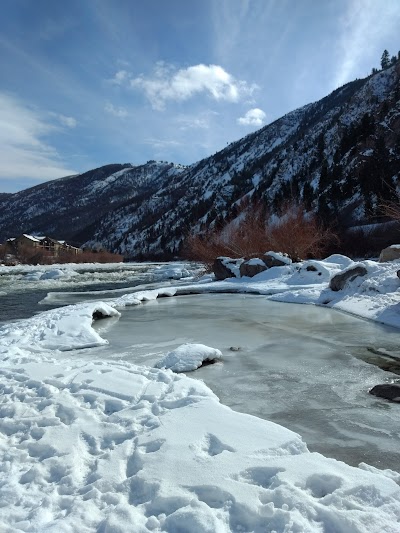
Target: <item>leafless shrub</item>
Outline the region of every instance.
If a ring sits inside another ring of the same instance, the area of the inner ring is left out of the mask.
[[[218,230],[212,229],[204,235],[190,235],[185,241],[184,252],[187,258],[203,261],[209,267],[217,256],[228,256],[249,258],[259,256],[270,250],[285,253],[295,261],[307,258],[317,258],[322,256],[327,247],[338,241],[337,237],[331,230],[323,228],[318,222],[315,216],[305,213],[303,206],[291,203],[286,206],[280,218],[275,221],[271,222],[262,205],[248,206],[245,211],[241,212],[235,220]]]
[[[316,216],[305,212],[304,206],[296,204],[288,204],[286,207],[282,216],[276,223],[269,226],[267,230],[270,243],[270,249],[288,254],[293,261],[297,261],[309,258],[321,258],[328,247],[334,244],[339,245],[339,240],[336,234],[330,229],[323,228],[319,223]]]
[[[392,220],[396,221],[400,221],[400,207],[399,203],[393,202],[389,202],[381,205],[381,210],[384,216],[387,217]]]
[[[15,251],[15,255],[18,261],[22,264],[31,264],[35,265],[40,264],[50,264],[54,263],[54,258],[52,254],[47,250],[27,245],[19,245]]]

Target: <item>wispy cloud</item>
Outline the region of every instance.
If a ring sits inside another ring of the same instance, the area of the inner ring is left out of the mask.
[[[42,181],[64,176],[75,173],[75,171],[65,167],[56,149],[47,143],[45,139],[50,133],[54,133],[59,127],[49,122],[49,113],[30,109],[11,95],[0,93],[0,177],[8,179],[19,178],[30,178]],[[64,117],[68,119],[73,117]]]
[[[148,138],[143,141],[143,142],[150,145],[154,148],[158,150],[167,148],[180,146],[182,144],[178,141],[174,140],[170,140],[155,138]]]
[[[126,70],[120,70],[115,73],[114,77],[108,80],[111,83],[117,85],[121,85],[125,84],[129,80],[131,76],[129,72]]]
[[[256,84],[250,84],[243,80],[238,80],[219,65],[209,65],[199,64],[178,70],[166,63],[160,62],[155,65],[152,75],[147,77],[143,75],[134,77],[125,70],[118,71],[111,81],[118,85],[127,85],[134,89],[141,90],[150,102],[153,108],[159,110],[163,109],[168,101],[184,101],[201,94],[205,94],[217,101],[221,100],[231,102],[237,102],[246,97],[251,96],[258,87]]]
[[[350,0],[348,4],[347,12],[341,17],[341,37],[339,43],[340,56],[339,63],[335,78],[336,86],[340,86],[354,78],[358,74],[357,67],[362,59],[374,57],[378,59],[386,46],[385,37],[400,27],[400,12],[398,0],[387,0],[383,3],[372,0]],[[361,74],[365,76],[366,72]]]
[[[75,118],[70,116],[66,116],[62,114],[52,113],[49,114],[54,117],[55,117],[58,122],[63,126],[66,127],[71,128],[71,129],[76,127],[78,122]]]
[[[258,108],[254,108],[247,111],[244,116],[237,119],[238,124],[248,126],[255,126],[260,127],[265,122],[266,114],[264,111]]]
[[[124,107],[121,107],[115,106],[111,103],[106,103],[104,110],[108,113],[114,116],[122,119],[127,117],[129,113],[128,112]]]
[[[219,115],[219,112],[208,110],[196,115],[180,115],[176,117],[175,122],[177,123],[179,130],[185,131],[188,130],[203,129],[207,129],[211,127],[211,123],[214,118]]]

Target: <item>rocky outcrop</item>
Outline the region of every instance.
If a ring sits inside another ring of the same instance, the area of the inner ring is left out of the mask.
[[[332,277],[329,284],[329,288],[334,291],[338,291],[343,289],[347,283],[352,281],[359,276],[363,276],[367,274],[367,269],[361,265],[357,265],[349,268],[344,271],[339,273]]]
[[[234,259],[226,257],[219,257],[214,260],[213,266],[213,272],[217,281],[220,281],[229,278],[240,277],[240,267],[243,262],[243,259]]]
[[[391,383],[393,384],[380,384],[373,387],[369,392],[371,394],[375,396],[383,398],[391,401],[400,403],[400,384]]]
[[[258,258],[254,258],[243,262],[240,266],[240,276],[252,277],[264,271],[268,268],[263,260]]]
[[[273,252],[267,252],[263,257],[263,261],[268,268],[274,267],[277,266],[284,266],[292,263],[291,259],[286,255]]]
[[[396,260],[400,260],[400,245],[392,245],[382,250],[379,259],[379,263],[392,261]]]

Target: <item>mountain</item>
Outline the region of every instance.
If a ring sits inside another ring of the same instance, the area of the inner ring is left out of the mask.
[[[335,222],[347,227],[368,222],[376,218],[381,203],[393,199],[400,172],[400,60],[392,66],[363,79],[346,84],[321,100],[298,109],[227,147],[221,151],[188,167],[162,162],[151,161],[142,166],[110,165],[80,175],[55,180],[0,199],[0,239],[22,232],[42,233],[90,245],[100,243],[109,250],[117,251],[131,258],[164,256],[178,254],[185,236],[190,232],[201,232],[216,223],[222,223],[237,216],[239,204],[246,198],[267,205],[271,214],[279,214],[286,200],[302,202],[306,210],[316,212],[327,224]]]
[[[117,164],[107,165],[81,174],[50,181],[14,194],[0,196],[0,239],[23,233],[46,234],[58,239],[62,238],[80,244],[92,236],[97,228],[101,227],[103,217],[132,202],[151,197],[163,184],[186,168],[181,165],[176,165],[164,162],[148,161],[145,165]]]

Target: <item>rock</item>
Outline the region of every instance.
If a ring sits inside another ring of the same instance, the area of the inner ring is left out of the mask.
[[[252,277],[259,273],[264,271],[268,268],[263,260],[257,258],[253,258],[243,262],[240,266],[240,276]]]
[[[379,263],[392,261],[400,259],[400,245],[392,245],[382,250],[379,259]]]
[[[398,270],[397,273],[397,277],[400,278],[400,270]]]
[[[306,268],[307,271],[317,272],[319,270],[313,265],[308,265]]]
[[[352,281],[359,276],[363,276],[367,274],[367,269],[361,265],[357,265],[337,274],[330,279],[329,288],[334,291],[338,291],[343,289],[348,282]]]
[[[373,387],[369,392],[371,394],[378,397],[384,398],[391,401],[400,403],[400,384],[391,383],[393,384],[380,384]]]
[[[229,278],[237,277],[240,275],[239,272],[240,265],[243,263],[243,259],[233,259],[226,257],[219,257],[214,260],[213,266],[213,272],[217,281],[223,280]]]
[[[292,261],[287,255],[279,253],[272,252],[268,252],[263,256],[263,260],[267,267],[269,268],[277,266],[282,266],[287,265],[292,263]]]

